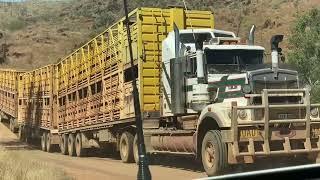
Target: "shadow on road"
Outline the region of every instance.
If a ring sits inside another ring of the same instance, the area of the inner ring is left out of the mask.
[[[9,141],[5,142],[1,142],[0,145],[0,146],[5,148],[7,150],[34,150],[34,148],[24,143],[15,141]]]
[[[178,169],[191,171],[198,172],[204,172],[201,162],[198,161],[193,158],[195,157],[189,156],[180,156],[169,154],[155,154],[150,157],[150,164],[152,165],[156,165],[164,167]]]
[[[292,157],[288,156],[286,157],[264,158],[257,159],[254,164],[245,164],[233,165],[229,165],[224,174],[228,174],[244,172],[260,170],[276,168],[308,164],[313,163],[305,157]],[[170,168],[179,169],[196,172],[204,172],[201,162],[197,161],[192,157],[186,157],[170,155],[154,155],[151,159],[151,164],[165,167]]]

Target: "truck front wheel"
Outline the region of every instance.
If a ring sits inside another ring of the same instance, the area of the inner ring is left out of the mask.
[[[227,149],[226,144],[222,142],[222,137],[220,131],[216,130],[211,130],[206,133],[206,134],[203,139],[202,144],[201,152],[202,162],[204,168],[208,176],[213,176],[218,174],[222,172],[226,166],[227,164]]]
[[[122,162],[128,163],[133,161],[133,144],[134,136],[129,132],[124,132],[121,137],[120,140],[120,154]]]

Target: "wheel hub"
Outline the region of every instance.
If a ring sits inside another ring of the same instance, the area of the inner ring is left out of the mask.
[[[127,143],[124,141],[122,141],[121,146],[121,150],[123,155],[126,156],[127,156],[128,146],[127,148]]]
[[[212,143],[213,142],[209,142],[206,144],[205,151],[206,149],[205,154],[205,161],[208,167],[210,167],[210,168],[214,166],[215,162],[215,156],[214,158],[215,151],[214,147]]]

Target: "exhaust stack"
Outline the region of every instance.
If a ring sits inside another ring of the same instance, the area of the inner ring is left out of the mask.
[[[256,27],[257,26],[253,25],[252,26],[249,33],[249,39],[248,37],[249,41],[249,45],[254,45],[254,34]]]
[[[272,64],[272,68],[273,70],[278,69],[279,63],[279,53],[281,52],[281,48],[278,47],[280,42],[282,42],[284,35],[274,35],[271,39],[271,52]]]

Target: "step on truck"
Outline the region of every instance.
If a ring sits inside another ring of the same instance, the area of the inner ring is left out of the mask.
[[[119,152],[123,162],[138,161],[137,141],[131,81],[136,78],[140,97],[145,141],[147,151],[152,157],[153,153],[192,155],[201,161],[206,172],[210,176],[221,173],[228,164],[245,163],[253,163],[256,158],[280,155],[308,155],[316,157],[320,149],[319,137],[320,133],[318,104],[310,104],[309,88],[304,88],[300,82],[297,71],[282,67],[279,62],[281,55],[278,45],[283,36],[273,36],[272,41],[272,65],[264,64],[264,48],[253,44],[253,30],[252,28],[249,44],[245,44],[231,32],[214,29],[213,13],[208,11],[186,10],[177,7],[165,8],[139,8],[129,13],[134,62],[135,66],[131,67],[124,18],[119,21],[54,65],[54,86],[57,87],[54,98],[49,100],[51,110],[56,105],[56,113],[51,111],[56,121],[52,129],[57,128],[61,153],[73,156],[85,156],[94,148],[98,148],[107,153]],[[26,103],[26,113],[30,117],[38,117],[28,109],[33,103]],[[134,67],[135,77],[131,77],[130,70]]]

